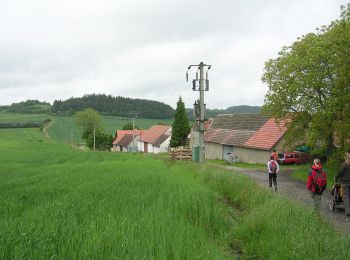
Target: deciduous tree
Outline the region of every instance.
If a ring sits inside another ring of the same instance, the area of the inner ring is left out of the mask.
[[[92,109],[86,109],[75,114],[75,118],[77,125],[83,128],[83,134],[82,138],[87,141],[85,142],[89,148],[93,148],[94,144],[94,134],[95,136],[95,146],[97,150],[107,150],[112,146],[113,136],[106,134],[102,128],[102,118],[100,114],[96,111]],[[95,128],[95,133],[93,132]]]
[[[350,88],[350,5],[342,8],[340,19],[332,22],[329,26],[324,26],[313,33],[307,34],[298,39],[291,46],[283,47],[276,59],[271,59],[266,62],[262,81],[268,85],[268,91],[265,97],[263,112],[271,114],[278,119],[289,117],[287,140],[304,138],[310,146],[322,153],[334,151],[334,135],[341,136],[343,147],[350,134],[349,129],[350,102],[349,98]]]

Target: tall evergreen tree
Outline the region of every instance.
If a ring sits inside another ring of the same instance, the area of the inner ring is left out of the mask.
[[[190,125],[187,114],[185,108],[184,102],[183,102],[181,97],[179,97],[175,114],[175,118],[173,123],[172,126],[172,134],[170,142],[170,147],[184,146],[186,143],[187,138],[190,132]]]

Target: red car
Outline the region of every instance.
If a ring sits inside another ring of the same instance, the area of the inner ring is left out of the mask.
[[[280,152],[279,157],[279,162],[282,164],[295,164],[299,165],[300,164],[304,164],[308,163],[312,161],[312,158],[310,154],[308,153],[295,151],[293,152],[289,152],[282,154]]]

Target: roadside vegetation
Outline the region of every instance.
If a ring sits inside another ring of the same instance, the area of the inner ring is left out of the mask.
[[[211,259],[246,258],[277,259],[331,259],[335,256],[345,258],[350,254],[349,237],[338,233],[327,223],[305,207],[278,194],[267,192],[245,176],[208,166],[199,167],[191,162],[171,162],[137,154],[98,152],[83,152],[71,149],[66,145],[47,141],[38,129],[0,129],[0,162],[2,169],[0,176],[2,202],[0,206],[0,258],[29,258],[34,259],[61,258],[66,259],[107,258],[133,259],[144,258]]]

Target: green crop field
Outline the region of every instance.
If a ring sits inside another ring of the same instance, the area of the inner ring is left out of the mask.
[[[49,115],[45,114],[28,114],[14,113],[10,113],[0,112],[0,124],[3,123],[29,123],[27,122],[39,123],[50,117]]]
[[[66,143],[79,144],[84,142],[81,137],[82,133],[81,129],[77,126],[74,120],[74,116],[59,116],[44,114],[28,114],[0,112],[0,123],[42,123],[46,119],[50,118],[54,120],[48,130],[48,133],[52,139],[61,142]],[[133,122],[131,118],[126,118],[114,116],[103,116],[103,126],[107,133],[114,136],[117,129],[122,129],[125,124],[129,122]],[[147,129],[156,124],[165,124],[172,125],[172,120],[168,119],[164,120],[152,119],[135,118],[134,122],[135,126],[143,129]]]
[[[192,162],[171,162],[152,156],[137,154],[98,152],[86,152],[72,149],[67,145],[46,139],[38,129],[0,129],[0,259],[228,259],[237,258],[250,259],[326,259],[345,258],[350,255],[349,237],[336,232],[331,226],[307,209],[295,202],[256,186],[249,178],[205,165],[200,167]]]
[[[52,116],[54,121],[52,125],[48,131],[49,135],[55,140],[66,143],[82,143],[83,141],[81,138],[82,132],[80,128],[76,126],[73,116]],[[125,124],[132,121],[132,119],[113,116],[103,116],[103,126],[109,135],[110,134],[115,135],[115,130],[122,129]],[[136,118],[134,122],[136,126],[140,128],[147,129],[153,125],[158,123],[162,123],[170,125],[172,124],[172,120],[168,120],[146,119],[140,119]]]

